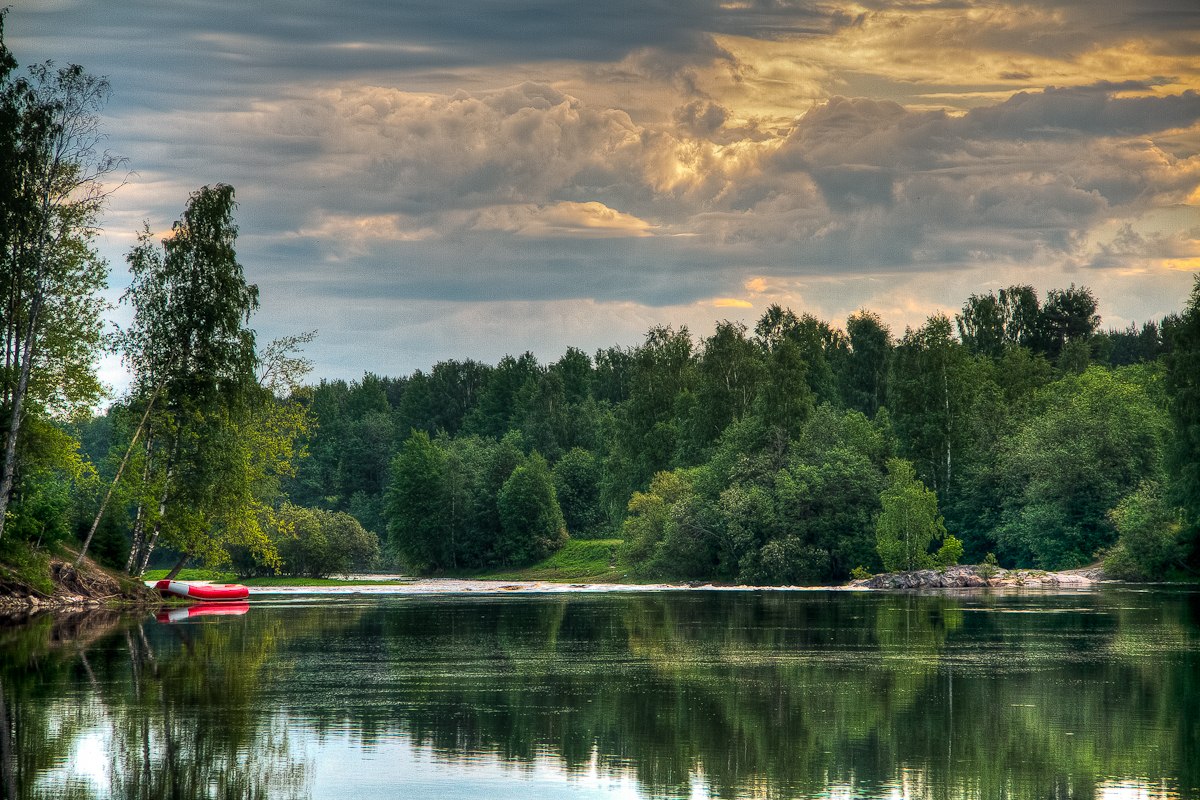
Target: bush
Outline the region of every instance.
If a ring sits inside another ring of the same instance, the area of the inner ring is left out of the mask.
[[[944,539],[943,543],[935,555],[934,559],[938,566],[944,569],[951,566],[957,565],[963,554],[964,548],[963,543],[955,536],[948,534]]]
[[[352,571],[368,571],[376,566],[380,557],[380,543],[377,535],[366,530],[350,514],[286,505],[278,512],[278,517],[289,531],[281,535],[277,545],[283,564],[281,570],[284,574],[321,578],[336,574],[346,574]]]
[[[1133,492],[1125,497],[1108,515],[1119,534],[1118,542],[1109,552],[1104,561],[1105,572],[1117,578],[1129,580],[1144,580],[1161,578],[1184,556],[1184,548],[1179,539],[1181,527],[1178,511],[1169,507],[1164,499],[1160,484],[1155,481],[1145,481]]]

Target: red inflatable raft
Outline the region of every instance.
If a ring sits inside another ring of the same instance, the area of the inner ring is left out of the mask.
[[[160,580],[154,586],[160,593],[179,596],[202,601],[236,601],[245,600],[250,593],[246,586],[238,584],[221,584],[193,583],[171,580]]]

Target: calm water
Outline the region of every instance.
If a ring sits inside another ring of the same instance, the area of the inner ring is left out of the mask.
[[[107,798],[688,798],[1200,798],[1200,593],[1104,591],[1066,595],[928,596],[846,593],[706,592],[480,597],[303,598],[253,603],[241,616],[197,616],[173,622],[111,614],[50,618],[0,629],[0,688],[8,727],[0,726],[0,797]]]

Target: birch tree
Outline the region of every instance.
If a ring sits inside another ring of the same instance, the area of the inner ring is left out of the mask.
[[[103,151],[98,115],[109,94],[109,83],[73,65],[57,69],[49,62],[31,67],[24,76],[18,74],[15,60],[3,43],[3,15],[0,11],[0,303],[0,411],[4,441],[0,461],[0,534],[2,538],[19,471],[20,437],[30,414],[64,413],[91,405],[102,393],[95,375],[95,360],[102,343],[101,313],[105,305],[99,294],[107,282],[107,267],[91,245],[107,193],[103,180],[123,162]]]

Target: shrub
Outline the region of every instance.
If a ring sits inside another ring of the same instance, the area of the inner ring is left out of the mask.
[[[955,536],[947,534],[941,546],[935,555],[934,559],[938,566],[944,569],[951,566],[957,565],[963,554],[964,548],[963,543]]]

